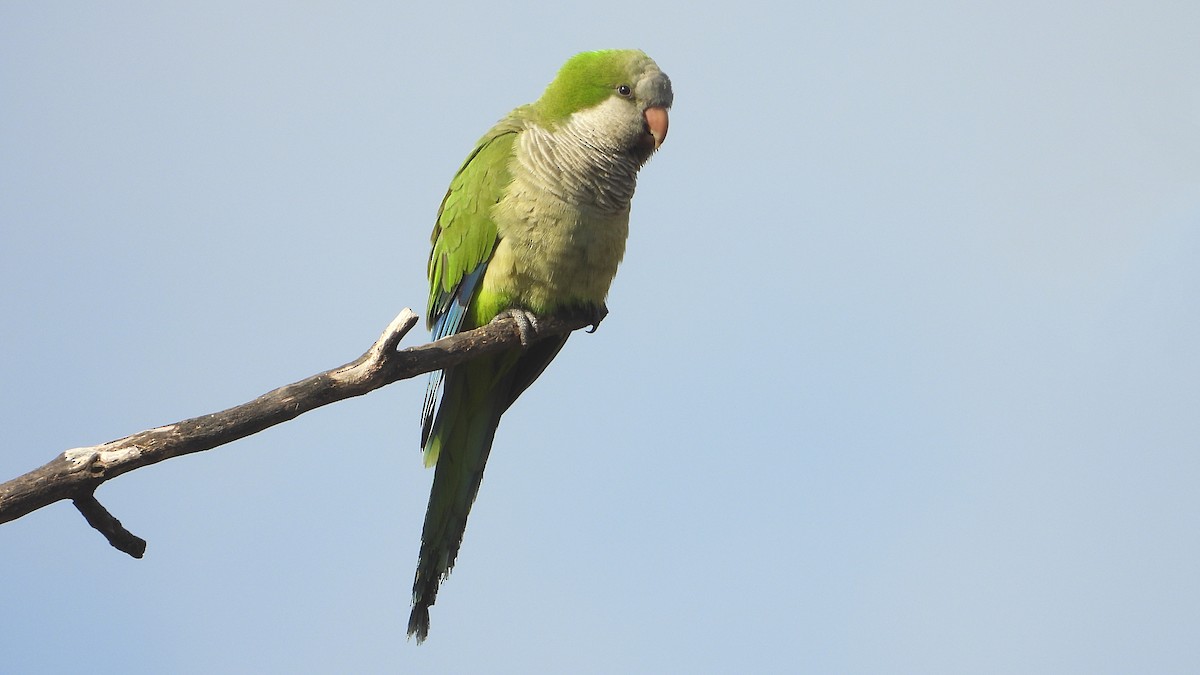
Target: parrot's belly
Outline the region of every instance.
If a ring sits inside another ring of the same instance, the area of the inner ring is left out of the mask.
[[[613,213],[599,213],[585,206],[570,205],[552,197],[535,200],[507,199],[498,204],[495,211],[499,240],[483,280],[484,291],[507,297],[511,306],[521,306],[537,313],[551,312],[560,307],[575,305],[602,305],[623,255],[628,231],[628,211]]]

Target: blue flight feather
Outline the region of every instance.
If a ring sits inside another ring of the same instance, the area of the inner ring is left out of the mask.
[[[437,305],[432,328],[432,339],[436,340],[459,332],[477,285],[487,266],[487,260],[478,264],[473,271],[463,277],[457,286],[453,294],[444,296]],[[444,370],[430,372],[427,386],[427,390],[421,416],[422,434],[421,442],[424,447],[436,413],[436,406],[444,378]]]

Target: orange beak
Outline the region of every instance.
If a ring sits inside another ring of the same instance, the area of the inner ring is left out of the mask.
[[[655,149],[659,148],[666,138],[668,130],[668,113],[666,108],[656,106],[648,107],[644,112],[644,117],[650,133],[653,136]]]

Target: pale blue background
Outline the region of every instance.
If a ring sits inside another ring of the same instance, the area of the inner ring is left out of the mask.
[[[598,335],[579,335],[503,423],[460,559],[433,612],[432,638],[420,648],[404,640],[409,591],[429,481],[415,443],[422,382],[406,381],[214,451],[138,471],[103,486],[100,499],[150,546],[141,562],[114,551],[64,502],[0,528],[0,669],[7,673],[615,673],[1191,673],[1200,669],[1200,10],[1196,2],[777,3],[552,3],[478,7],[468,3],[121,3],[0,1],[0,479],[35,468],[63,450],[220,409],[358,356],[404,305],[422,309],[428,232],[448,179],[476,138],[511,107],[535,99],[563,60],[580,49],[636,45],[648,51],[672,77],[677,95],[669,141],[642,174],[627,255]]]

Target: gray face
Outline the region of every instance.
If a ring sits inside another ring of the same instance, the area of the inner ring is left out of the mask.
[[[636,99],[644,103],[646,107],[654,106],[666,108],[670,108],[673,102],[673,93],[669,77],[651,62],[638,80],[635,89]]]

